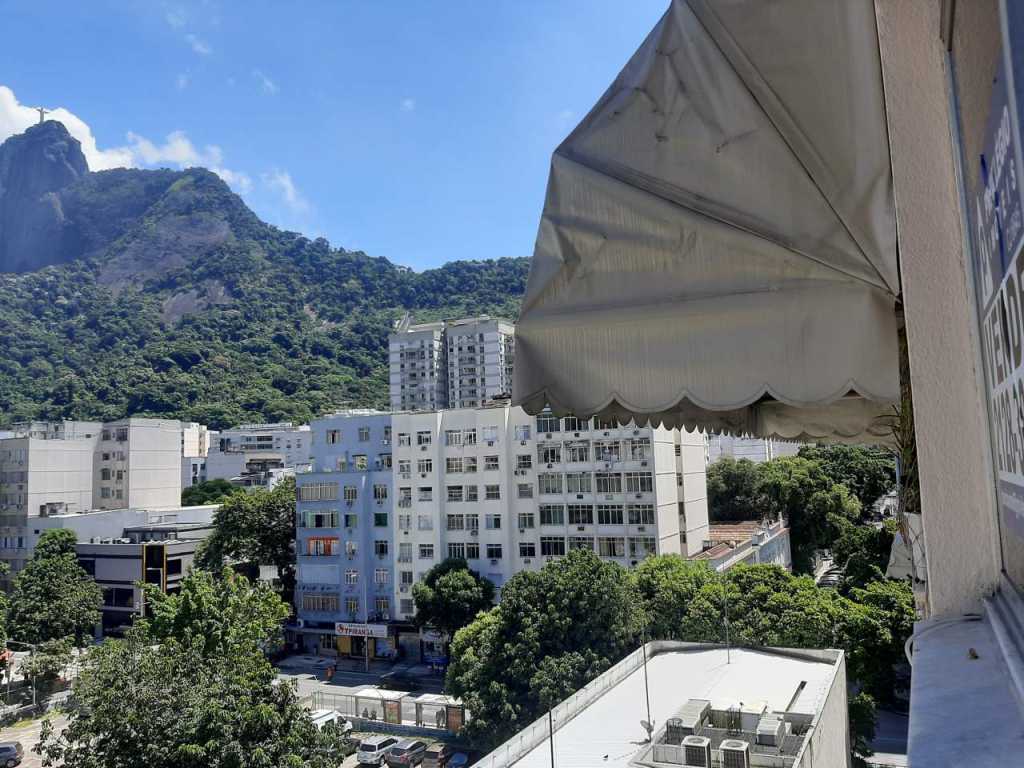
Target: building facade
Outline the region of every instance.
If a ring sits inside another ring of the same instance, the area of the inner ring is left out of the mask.
[[[448,408],[472,408],[510,395],[514,352],[514,325],[500,318],[479,317],[414,325],[401,324],[389,338],[389,381],[391,406],[393,410],[417,410],[430,411]]]
[[[303,649],[327,651],[354,657],[391,657],[394,653],[394,633],[388,625],[393,617],[392,571],[393,533],[391,450],[391,414],[356,410],[312,422],[312,471],[297,473],[296,545],[297,557],[297,582],[295,599],[298,621],[294,632]]]
[[[801,443],[770,438],[735,437],[731,435],[719,434],[711,434],[708,438],[708,464],[712,463],[723,457],[728,457],[736,459],[747,459],[754,462],[762,462],[785,456],[795,456],[799,450]]]
[[[306,469],[311,461],[311,433],[308,425],[296,426],[289,422],[278,423],[241,425],[218,433],[216,441],[212,443],[205,460],[205,480],[223,479],[245,487],[270,487],[284,476]],[[188,461],[188,471],[192,473],[194,465]],[[201,466],[196,469],[197,475],[204,470]],[[182,467],[187,461],[183,458]]]
[[[94,478],[92,502],[92,509],[113,509],[130,507],[156,509],[180,506],[181,499],[181,423],[177,421],[134,417],[104,424],[94,454]]]

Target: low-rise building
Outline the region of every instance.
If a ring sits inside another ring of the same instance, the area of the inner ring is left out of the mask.
[[[205,480],[224,479],[243,487],[271,487],[281,479],[308,468],[311,460],[311,433],[308,425],[296,426],[289,422],[261,424],[246,424],[220,432],[207,454],[205,464]]]
[[[781,521],[767,523],[755,522],[727,523],[710,525],[704,549],[691,559],[707,561],[715,571],[723,572],[738,564],[769,564],[778,565],[788,570],[793,569],[789,528]]]
[[[780,440],[773,438],[741,437],[716,433],[708,436],[708,463],[710,464],[721,458],[726,457],[737,459],[746,459],[758,463],[786,456],[793,456],[797,454],[802,444],[797,442]]]
[[[657,640],[634,652],[551,711],[475,763],[481,768],[549,768],[554,765],[624,768],[733,768],[837,768],[849,765],[850,753],[844,652],[837,650],[751,649]],[[645,723],[653,726],[649,735]]]

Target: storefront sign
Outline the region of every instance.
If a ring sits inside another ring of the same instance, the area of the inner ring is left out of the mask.
[[[339,636],[356,637],[361,637],[386,638],[388,634],[388,626],[379,624],[346,623],[342,622],[338,622],[335,626],[335,634]]]
[[[968,203],[974,247],[974,269],[981,311],[981,335],[987,382],[994,455],[999,477],[998,491],[1004,523],[1020,535],[1024,535],[1024,358],[1024,259],[1021,255],[1021,242],[1024,235],[1024,216],[1021,198],[1017,122],[1012,113],[1009,86],[1004,67],[1000,64],[993,86],[982,154],[979,159],[980,177],[976,180],[973,198]]]

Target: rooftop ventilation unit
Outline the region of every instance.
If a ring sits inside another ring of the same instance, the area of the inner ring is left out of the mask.
[[[712,766],[711,743],[709,738],[705,737],[690,735],[685,737],[682,742],[684,766],[696,768],[709,768]]]
[[[748,742],[734,739],[728,739],[721,742],[720,748],[722,759],[722,768],[751,768],[750,753],[750,747]]]
[[[757,724],[756,737],[756,743],[760,745],[779,747],[786,734],[786,725],[781,716],[777,714],[771,714],[761,717]]]

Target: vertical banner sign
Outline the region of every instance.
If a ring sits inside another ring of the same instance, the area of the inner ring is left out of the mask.
[[[974,273],[979,296],[981,332],[994,449],[999,481],[998,486],[999,504],[1005,527],[1024,537],[1024,366],[1022,362],[1024,291],[1024,259],[1021,255],[1024,216],[1021,199],[1017,121],[1012,113],[1009,81],[1001,59],[993,86],[982,154],[979,159],[980,177],[975,180],[973,193],[967,203],[974,244]]]

